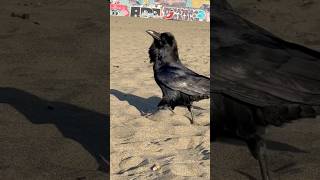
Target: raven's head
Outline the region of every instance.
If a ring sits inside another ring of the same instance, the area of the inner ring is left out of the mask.
[[[153,37],[154,41],[150,47],[149,49],[149,53],[150,63],[153,63],[157,61],[158,60],[162,60],[165,56],[168,57],[172,57],[168,59],[173,59],[177,61],[179,61],[178,50],[176,41],[173,35],[169,32],[159,33],[155,31],[151,30],[147,30],[146,32]]]

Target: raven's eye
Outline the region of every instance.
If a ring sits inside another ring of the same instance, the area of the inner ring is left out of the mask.
[[[173,39],[171,37],[167,36],[162,39],[163,44],[168,44],[168,45],[172,46],[173,43]]]
[[[171,47],[173,43],[173,40],[170,36],[168,39],[167,37],[167,42]]]

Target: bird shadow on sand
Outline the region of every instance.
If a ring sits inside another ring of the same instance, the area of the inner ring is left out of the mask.
[[[294,174],[301,172],[301,168],[296,168],[297,163],[295,162],[289,162],[289,163],[282,166],[274,170],[272,170],[272,172],[279,175],[284,174],[285,174],[296,173]],[[249,180],[258,180],[258,179],[251,175],[250,174],[250,173],[237,169],[234,169],[233,171],[239,174],[240,174],[245,177]]]
[[[69,138],[77,142],[94,157],[99,165],[99,170],[103,172],[109,172],[109,147],[108,143],[109,139],[109,115],[96,112],[70,104],[61,102],[48,101],[23,90],[12,88],[0,88],[0,103],[5,103],[10,105],[25,116],[29,121],[35,124],[53,124],[57,127],[64,137]]]
[[[160,102],[161,98],[154,96],[147,98],[140,97],[132,94],[126,93],[113,89],[111,89],[109,93],[115,96],[121,101],[126,101],[131,105],[135,107],[140,112],[142,116],[147,114],[155,112],[157,109],[157,104]]]

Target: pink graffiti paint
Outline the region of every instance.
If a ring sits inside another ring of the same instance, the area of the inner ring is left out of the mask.
[[[118,4],[110,4],[110,10],[117,10],[122,12],[124,16],[129,16],[129,12],[126,5]]]

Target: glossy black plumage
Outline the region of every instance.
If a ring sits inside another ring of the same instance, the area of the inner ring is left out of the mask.
[[[305,117],[314,117],[319,114],[320,98],[320,53],[314,50],[292,43],[283,40],[237,15],[225,0],[216,0],[213,5],[212,13],[211,40],[212,47],[211,72],[211,123],[212,127],[211,131],[213,140],[228,135],[245,141],[254,157],[258,159],[263,179],[269,179],[265,149],[265,144],[258,132],[258,128],[263,128],[269,125],[279,126],[283,125],[287,122]]]
[[[168,107],[172,108],[172,110],[177,106],[186,106],[191,113],[191,121],[193,124],[193,117],[191,109],[193,101],[200,101],[198,100],[209,98],[210,94],[210,78],[200,75],[185,67],[181,62],[179,58],[178,49],[176,41],[173,35],[169,32],[163,33],[159,33],[148,29],[147,33],[151,35],[154,39],[154,43],[150,46],[149,51],[150,62],[154,64],[153,66],[154,74],[154,78],[159,87],[161,88],[163,95],[162,99],[158,105],[159,108]]]

